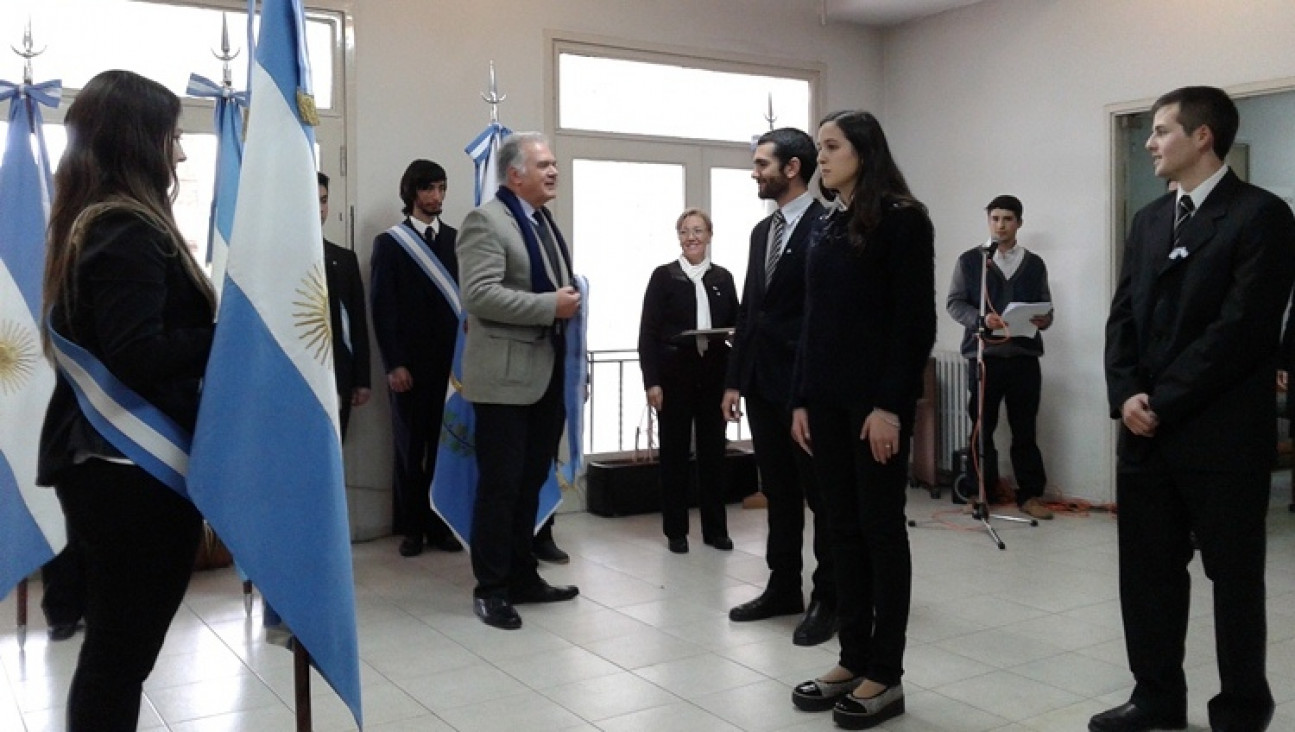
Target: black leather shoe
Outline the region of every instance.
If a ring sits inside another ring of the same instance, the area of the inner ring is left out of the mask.
[[[834,607],[828,607],[820,601],[812,600],[804,616],[793,633],[793,644],[800,646],[814,646],[831,639],[838,627],[837,615]]]
[[[453,534],[448,534],[438,539],[432,539],[429,537],[427,544],[431,547],[443,552],[452,553],[462,552],[464,548],[461,542]]]
[[[1174,715],[1157,714],[1131,701],[1093,716],[1090,720],[1088,727],[1089,732],[1146,732],[1152,730],[1181,730],[1187,727],[1185,711]]]
[[[80,628],[84,627],[81,623],[77,622],[71,623],[61,623],[51,625],[48,629],[48,639],[53,642],[58,642],[70,639],[75,635]]]
[[[798,593],[794,595],[773,595],[767,591],[752,600],[732,608],[729,613],[730,620],[738,622],[756,621],[782,615],[790,615],[799,614],[804,611],[803,599]]]
[[[538,584],[519,589],[509,591],[509,600],[514,604],[541,603],[550,603],[570,600],[576,597],[579,593],[578,587],[571,585],[555,586],[542,581]]]
[[[402,541],[399,547],[399,552],[402,557],[411,557],[419,555],[423,552],[423,545],[422,536],[416,537],[405,537]]]
[[[713,547],[721,551],[731,551],[734,545],[730,537],[726,536],[715,537],[704,539],[704,543]]]
[[[668,545],[669,551],[678,554],[689,553],[689,545],[687,537],[668,537]]]
[[[832,710],[838,700],[842,699],[859,685],[865,678],[860,676],[837,682],[830,682],[814,679],[803,682],[793,689],[792,698],[794,706],[803,711],[814,712]]]
[[[489,598],[474,598],[474,612],[486,625],[507,630],[518,629],[522,627],[522,619],[507,599],[491,597]]]
[[[532,551],[536,559],[549,563],[556,564],[568,564],[570,560],[569,556],[566,552],[559,548],[553,540],[549,539],[544,541],[535,542],[532,547]]]

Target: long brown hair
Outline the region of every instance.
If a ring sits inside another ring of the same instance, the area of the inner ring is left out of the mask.
[[[43,310],[46,314],[57,304],[69,312],[75,300],[75,270],[86,233],[96,217],[107,211],[125,209],[133,212],[166,236],[171,248],[170,255],[179,257],[183,267],[214,308],[215,296],[209,281],[192,257],[178,229],[172,211],[176,179],[174,162],[175,134],[181,111],[179,97],[158,83],[129,71],[112,70],[100,73],[88,82],[69,108],[65,120],[68,142],[54,179],[54,191],[46,245],[47,249],[43,285]],[[48,354],[51,345],[45,335],[45,349]]]
[[[869,236],[881,222],[885,208],[889,206],[913,206],[925,211],[925,206],[913,196],[903,175],[892,156],[884,133],[877,119],[866,111],[844,110],[831,113],[824,117],[819,126],[833,122],[851,144],[859,159],[852,199],[847,208],[848,227],[851,243],[857,248],[863,248]],[[833,195],[823,187],[820,180],[819,186],[825,195]]]

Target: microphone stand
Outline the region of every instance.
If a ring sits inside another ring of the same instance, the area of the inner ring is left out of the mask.
[[[987,284],[991,259],[999,244],[998,240],[993,240],[990,245],[982,250],[982,266],[979,309],[980,327],[977,339],[977,415],[972,432],[977,436],[976,454],[972,456],[972,465],[977,477],[978,497],[972,501],[972,516],[982,524],[990,538],[1001,551],[1006,549],[1005,544],[990,521],[994,519],[1037,526],[1037,520],[991,513],[986,491],[984,467],[985,451],[985,437],[983,426],[985,386],[987,381],[984,357],[985,342],[989,335],[989,329],[985,322],[988,301]],[[968,477],[965,473],[955,481],[955,492],[959,483],[963,483]]]

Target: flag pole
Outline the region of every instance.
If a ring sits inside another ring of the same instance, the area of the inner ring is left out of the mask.
[[[24,85],[32,85],[34,77],[32,59],[46,51],[45,46],[38,50],[33,50],[34,47],[30,14],[24,29],[23,42],[23,51],[11,45],[11,50],[24,59],[23,80]],[[29,581],[26,577],[18,582],[16,601],[16,612],[17,638],[20,651],[24,650],[28,623],[28,601]],[[15,97],[10,104],[24,103],[21,97]]]
[[[296,722],[296,732],[311,732],[312,726],[312,716],[310,686],[310,655],[299,639],[294,639],[292,643],[294,667],[294,690]]]

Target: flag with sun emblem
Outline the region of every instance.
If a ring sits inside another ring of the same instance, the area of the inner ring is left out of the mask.
[[[301,0],[262,0],[258,42],[251,71],[249,119],[218,318],[191,453],[188,485],[191,497],[253,581],[360,724],[361,716],[354,591],[328,305],[324,271],[312,123],[318,123],[311,98]]]
[[[0,538],[0,598],[21,580],[53,557],[66,542],[63,518],[54,490],[36,487],[39,430],[55,381],[54,370],[42,354],[38,328],[44,255],[44,236],[51,198],[50,166],[41,127],[40,103],[56,108],[60,95],[59,81],[18,85],[0,81],[0,101],[9,99],[9,122],[3,158],[0,162]]]

